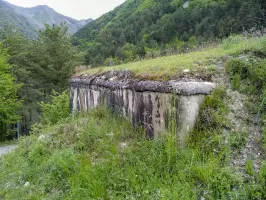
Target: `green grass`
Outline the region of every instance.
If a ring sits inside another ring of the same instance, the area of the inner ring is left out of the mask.
[[[197,78],[201,78],[205,80],[209,80],[211,76],[217,73],[217,69],[216,64],[218,60],[223,59],[231,55],[234,56],[249,51],[259,51],[264,48],[262,43],[266,41],[266,37],[245,39],[240,36],[232,36],[225,40],[217,47],[205,48],[201,50],[184,54],[169,56],[162,57],[149,60],[144,60],[136,62],[128,63],[110,67],[101,67],[93,68],[77,74],[74,76],[83,75],[81,74],[91,75],[100,73],[111,70],[130,70],[135,78],[154,80],[167,80],[172,78],[177,79],[184,76]],[[189,69],[191,72],[184,74],[183,72],[184,69]]]
[[[124,119],[115,115],[103,108],[99,108],[88,113],[70,117],[53,126],[40,126],[28,137],[23,138],[19,143],[19,148],[12,153],[0,159],[0,199],[14,200],[19,199],[152,199],[185,199],[199,199],[203,197],[207,199],[248,199],[252,196],[260,198],[264,197],[263,185],[265,180],[265,169],[258,174],[254,173],[255,181],[250,183],[228,166],[228,158],[231,149],[230,145],[225,143],[219,132],[219,126],[215,127],[216,133],[201,136],[200,140],[192,142],[186,147],[182,149],[178,148],[174,133],[167,133],[164,137],[153,140],[148,139],[141,130],[136,130]],[[218,96],[223,94],[220,88],[205,104],[209,109],[213,109],[213,117],[216,109],[218,114],[220,109],[224,110],[223,100],[214,101]],[[210,148],[201,148],[208,140]],[[210,132],[215,130],[208,128],[204,130]],[[232,137],[232,144],[238,145]]]

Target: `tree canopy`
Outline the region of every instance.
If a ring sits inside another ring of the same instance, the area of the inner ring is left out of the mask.
[[[13,134],[12,127],[13,129],[12,125],[18,121],[19,121],[20,117],[18,111],[21,107],[21,101],[18,100],[17,94],[18,90],[21,86],[21,85],[16,83],[16,79],[12,73],[11,68],[11,67],[8,63],[8,59],[7,50],[3,48],[5,47],[0,43],[0,140],[2,140],[9,136]]]
[[[45,25],[45,29],[40,30],[38,37],[36,40],[29,39],[19,32],[11,28],[7,28],[2,32],[1,36],[4,46],[8,47],[8,52],[10,55],[9,62],[13,66],[13,73],[16,75],[19,82],[23,83],[23,85],[18,92],[19,97],[24,100],[22,109],[20,111],[22,118],[21,128],[23,133],[28,133],[31,124],[38,122],[40,118],[41,110],[38,102],[43,102],[48,103],[51,99],[51,95],[53,90],[60,93],[68,88],[68,81],[73,73],[74,67],[82,62],[82,58],[71,43],[71,38],[67,32],[67,28],[63,23],[59,26],[52,25],[54,26]]]
[[[182,51],[185,49],[204,43],[202,42],[210,41],[227,37],[232,34],[236,34],[253,30],[262,31],[266,24],[266,2],[263,0],[193,0],[188,1],[178,0],[127,0],[124,4],[87,25],[75,34],[74,44],[87,51],[86,58],[86,64],[95,65],[102,65],[112,58],[112,60],[129,61],[139,56],[143,56],[151,54],[155,51],[159,51],[165,54],[165,50],[172,49]]]

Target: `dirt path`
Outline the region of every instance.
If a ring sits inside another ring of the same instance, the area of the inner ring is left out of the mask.
[[[7,145],[9,146],[0,147],[0,157],[5,154],[10,152],[18,147],[17,145]]]

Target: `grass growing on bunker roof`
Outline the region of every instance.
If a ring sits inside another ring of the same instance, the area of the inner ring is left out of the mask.
[[[140,60],[142,61],[128,63],[110,67],[98,67],[89,69],[78,73],[74,76],[85,75],[92,75],[101,73],[106,71],[113,70],[130,70],[135,78],[153,80],[163,80],[176,79],[186,76],[184,77],[200,78],[204,80],[209,80],[211,76],[217,72],[217,68],[216,65],[219,60],[231,55],[233,56],[249,51],[260,51],[265,43],[266,37],[262,37],[244,38],[240,36],[232,36],[220,42],[222,43],[216,47],[208,48],[193,52],[188,53],[162,57],[148,60]],[[190,71],[187,73],[183,73],[186,69]]]

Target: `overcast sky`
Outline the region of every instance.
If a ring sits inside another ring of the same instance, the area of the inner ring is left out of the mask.
[[[86,19],[91,18],[95,19],[99,17],[103,14],[114,9],[116,7],[124,2],[126,0],[5,0],[12,4],[24,7],[31,7],[39,5],[46,5],[52,8],[58,12],[64,15],[71,17],[75,19]]]

